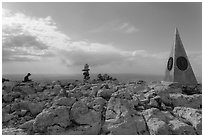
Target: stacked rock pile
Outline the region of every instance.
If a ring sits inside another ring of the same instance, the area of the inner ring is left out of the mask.
[[[148,84],[143,81],[126,83],[121,83],[114,80],[104,80],[103,82],[85,83],[80,83],[80,82],[64,85],[59,82],[55,82],[48,84],[32,82],[30,83],[23,83],[8,81],[3,82],[2,97],[2,134],[29,134],[40,135],[45,134],[51,135],[55,134],[78,135],[88,135],[92,134],[96,135],[100,134],[107,135],[109,134],[114,135],[162,135],[166,134],[169,135],[173,134],[178,135],[187,135],[202,134],[202,92],[201,85],[185,86],[174,83],[150,83]]]

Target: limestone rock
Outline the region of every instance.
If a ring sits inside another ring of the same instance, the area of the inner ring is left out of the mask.
[[[171,135],[170,129],[168,125],[163,121],[156,118],[151,118],[153,119],[148,120],[147,124],[149,129],[150,134],[153,135]]]
[[[77,102],[76,101],[72,107],[71,112],[71,117],[76,123],[81,124],[87,124],[91,125],[93,123],[100,122],[101,116],[100,112],[96,112],[95,110],[89,110],[87,105],[83,103],[80,101]]]
[[[149,106],[154,107],[159,107],[158,103],[155,99],[151,98],[149,104]]]
[[[14,119],[14,115],[12,114],[4,113],[3,111],[2,116],[2,122],[7,122],[11,120],[13,117]]]
[[[179,94],[163,94],[165,93],[161,94],[160,95],[162,102],[166,103],[164,104],[169,104],[175,106],[173,107],[181,106],[186,107],[197,108],[201,108],[202,106],[202,95],[200,94],[189,95]]]
[[[104,99],[109,100],[111,96],[114,91],[113,89],[107,89],[103,88],[105,89],[100,89],[97,94],[98,97],[103,97]]]
[[[13,111],[17,111],[26,110],[30,111],[33,116],[35,116],[40,113],[43,109],[44,105],[42,102],[37,103],[33,103],[29,101],[21,101],[21,102],[13,104],[12,109]]]
[[[2,135],[27,135],[27,133],[25,133],[22,129],[10,128],[4,128],[6,129],[2,129]]]
[[[10,113],[11,111],[11,104],[6,105],[4,108],[2,105],[2,112]]]
[[[60,133],[62,135],[98,135],[101,127],[100,123],[95,123],[92,125],[82,125],[70,128],[64,132]]]
[[[61,133],[61,134],[66,135],[98,135],[100,132],[101,127],[101,123],[97,122],[99,123],[94,123],[91,125],[81,125],[76,127],[70,128],[66,131]]]
[[[61,89],[62,89],[60,85],[54,85],[53,92],[55,95],[59,94]]]
[[[31,94],[37,93],[35,92],[37,91],[33,88],[34,87],[28,84],[24,84],[26,85],[22,85],[16,86],[17,87],[13,88],[13,91],[16,91],[26,95]]]
[[[145,122],[142,116],[141,115],[137,115],[132,108],[132,105],[127,101],[129,100],[117,98],[111,97],[111,98],[108,103],[106,114],[106,119],[103,128],[104,132],[110,132],[110,134],[121,134],[125,135],[132,134],[149,134],[149,132],[147,131]]]
[[[166,111],[160,111],[160,110],[156,108],[152,108],[144,111],[144,113],[143,113],[148,125],[149,129],[151,135],[161,135],[168,134],[166,135],[175,134],[188,135],[192,135],[196,134],[195,130],[194,129],[191,125],[185,123],[182,119],[178,119],[178,118],[173,116],[170,112]]]
[[[3,95],[3,99],[2,97],[3,102],[4,102],[8,103],[13,101],[14,99],[14,97],[10,94],[7,94]]]
[[[28,108],[32,115],[35,116],[41,112],[42,112],[44,105],[43,103],[29,103],[28,106]]]
[[[150,108],[152,109],[147,109],[144,113],[144,115],[145,119],[146,119],[150,134],[153,135],[168,135],[172,134],[171,131],[170,127],[168,126],[167,121],[172,120],[170,119],[174,119],[172,115],[168,113],[161,112],[159,109],[155,108]]]
[[[13,89],[18,83],[17,82],[13,82],[9,81],[7,83],[7,81],[2,84],[2,89],[7,93],[11,92]]]
[[[148,92],[144,94],[145,98],[149,99],[155,97],[157,95],[155,91],[153,90],[152,90],[148,91]]]
[[[118,90],[118,91],[113,93],[112,96],[112,97],[124,99],[130,100],[134,98],[132,98],[133,94],[130,90],[124,89],[120,89],[122,90]]]
[[[26,122],[20,125],[19,128],[26,130],[32,130],[33,127],[33,123],[36,121],[33,119],[31,120]]]
[[[52,135],[56,135],[61,133],[65,131],[65,129],[60,126],[56,125],[52,126],[50,126],[47,128],[48,134]]]
[[[55,99],[54,105],[65,106],[71,106],[76,102],[76,98],[72,97],[68,98],[67,97],[64,97],[60,98],[56,100]]]
[[[202,111],[197,109],[190,108],[184,107],[175,107],[173,111],[174,114],[180,117],[185,119],[191,123],[194,127],[195,128],[197,133],[200,135],[202,134]]]
[[[147,89],[147,87],[143,85],[138,85],[140,86],[134,86],[133,89],[133,93],[136,94],[142,92]]]
[[[89,109],[87,105],[81,101],[78,101],[77,103],[76,101],[72,107],[70,115],[71,114],[72,121],[73,120],[78,124],[83,126],[78,127],[76,130],[78,131],[79,130],[78,128],[83,128],[80,130],[83,130],[83,134],[98,134],[100,132],[101,126],[101,113],[100,111],[96,111],[93,109]],[[85,125],[87,126],[84,127],[84,125]]]
[[[39,132],[45,132],[47,131],[47,127],[55,125],[58,125],[64,128],[65,128],[69,125],[71,124],[69,114],[69,108],[65,106],[54,106],[52,107],[47,110],[43,111],[39,114],[36,116],[35,121],[33,124],[33,127],[34,131]]]
[[[154,90],[156,94],[161,94],[162,93],[166,94],[175,93],[182,93],[182,88],[179,86],[171,85],[167,85],[163,84],[161,85],[157,84],[159,85],[155,85],[155,87],[153,87]]]
[[[197,94],[191,95],[187,96],[189,95],[177,94],[174,94],[170,95],[170,98],[174,99],[172,101],[174,102],[172,102],[174,106],[182,106],[194,108],[201,108],[202,104],[202,94]]]
[[[97,96],[97,94],[100,88],[99,86],[93,86],[91,89],[91,95],[93,96]]]
[[[196,134],[194,128],[191,126],[185,123],[178,120],[178,119],[174,119],[169,121],[169,125],[171,128],[172,134],[177,135],[194,135]]]
[[[96,111],[102,112],[104,107],[105,106],[107,101],[104,99],[100,97],[98,97],[94,98],[95,99],[91,102],[91,106],[90,107],[94,109]]]

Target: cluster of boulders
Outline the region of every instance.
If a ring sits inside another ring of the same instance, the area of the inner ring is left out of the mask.
[[[2,93],[2,130],[3,134],[31,134],[38,135],[47,134],[51,135],[55,134],[80,135],[96,135],[100,134],[105,135],[129,135],[162,135],[166,134],[183,135],[187,135],[202,134],[202,92],[201,85],[184,86],[176,83],[163,83],[159,82],[155,83],[147,83],[143,81],[136,82],[122,83],[115,80],[104,80],[103,82],[99,81],[94,83],[88,82],[84,83],[80,82],[70,83],[61,85],[60,81],[44,84],[46,83],[38,83],[34,82],[26,83],[6,81],[1,85],[3,86]]]

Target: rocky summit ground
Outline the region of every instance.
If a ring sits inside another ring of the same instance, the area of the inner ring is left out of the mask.
[[[116,80],[108,80],[104,81],[96,81],[88,83],[84,83],[78,82],[63,84],[58,81],[47,84],[34,82],[26,83],[6,81],[2,84],[2,134],[11,135],[20,135],[24,134],[33,135],[51,135],[55,134],[68,135],[77,135],[92,134],[96,135],[100,134],[105,135],[173,135],[189,135],[202,134],[202,92],[201,85],[196,85],[186,86],[174,83],[167,83],[157,82],[147,83],[143,81],[125,83],[121,83]]]

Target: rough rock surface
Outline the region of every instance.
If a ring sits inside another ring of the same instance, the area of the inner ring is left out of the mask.
[[[125,135],[138,134],[136,135],[143,134],[149,134],[148,130],[147,130],[145,122],[142,115],[137,114],[132,108],[133,106],[128,100],[113,97],[109,100],[106,112],[106,117],[104,125],[104,132],[115,135],[121,135],[121,134]]]
[[[168,135],[172,134],[189,135],[196,134],[194,128],[190,125],[189,125],[176,117],[173,116],[170,112],[166,111],[160,111],[160,110],[156,108],[152,108],[145,111],[144,112],[144,116],[147,122],[148,127],[150,132],[150,134],[155,135],[161,135],[165,134]]]
[[[56,81],[49,83],[40,83],[34,82],[24,83],[20,82],[4,81],[2,85],[2,134],[17,135],[27,134],[32,135],[109,135],[107,134],[117,135],[186,135],[202,134],[202,85],[183,85],[176,83],[155,82],[147,83],[141,80],[136,82],[122,83],[116,80],[96,80],[85,83],[77,81],[70,83]]]
[[[58,126],[65,128],[71,124],[69,114],[69,109],[71,108],[64,106],[53,106],[47,110],[45,110],[38,115],[37,116],[35,119],[35,122],[33,124],[33,128],[35,132],[46,132],[48,127],[56,125],[60,125]]]
[[[180,117],[185,119],[191,123],[196,130],[199,135],[203,134],[202,133],[202,111],[197,109],[190,108],[184,107],[175,107],[173,111],[174,114]]]

